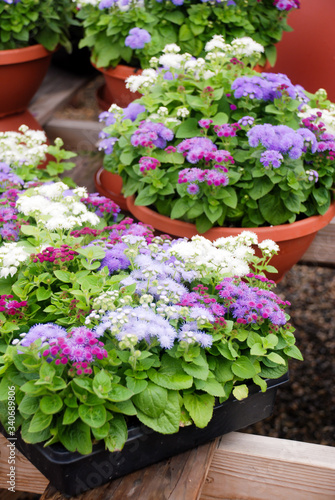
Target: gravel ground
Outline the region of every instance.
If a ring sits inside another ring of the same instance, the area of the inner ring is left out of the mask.
[[[291,306],[288,311],[291,316],[292,323],[296,329],[297,345],[303,353],[304,362],[294,360],[290,362],[290,382],[278,389],[273,416],[248,428],[244,432],[325,445],[335,446],[335,390],[334,383],[335,367],[334,363],[335,351],[335,324],[334,320],[335,298],[335,269],[310,265],[302,265],[298,264],[292,268],[277,287],[277,292],[291,302]]]
[[[334,378],[335,366],[333,362],[335,354],[335,323],[334,319],[335,299],[335,269],[313,265],[302,265],[298,264],[287,274],[277,288],[277,292],[292,304],[288,312],[296,329],[297,344],[304,356],[304,362],[292,360],[290,364],[290,382],[278,390],[273,416],[244,430],[245,432],[326,445],[335,446],[335,395]],[[70,105],[56,114],[59,118],[97,120],[100,111],[97,105],[95,94],[103,81],[101,76],[97,76],[89,84],[79,91]],[[87,186],[89,190],[93,190],[93,174],[102,161],[101,156],[92,154],[78,157],[76,169],[73,173],[76,183]]]

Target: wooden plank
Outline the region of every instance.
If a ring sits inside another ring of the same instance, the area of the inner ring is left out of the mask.
[[[55,111],[61,107],[65,106],[82,86],[84,86],[93,77],[86,77],[75,75],[61,69],[50,66],[46,76],[43,81],[41,87],[35,95],[30,104],[28,109],[42,126],[50,119]]]
[[[58,137],[62,138],[65,148],[76,152],[81,151],[87,152],[88,151],[97,151],[97,145],[99,133],[103,129],[103,124],[98,122],[79,120],[57,119],[53,118],[45,124],[44,128],[48,138],[51,142]]]
[[[48,485],[48,481],[43,474],[36,469],[16,448],[15,453],[15,478],[15,491],[31,492],[33,493],[42,494],[47,486]],[[7,481],[10,478],[6,475],[10,473],[9,455],[10,453],[9,442],[5,437],[0,434],[0,488],[7,490],[10,485]]]
[[[211,460],[217,445],[217,440],[158,463],[125,476],[75,497],[76,500],[94,500],[98,499],[109,500],[124,500],[128,498],[135,498],[138,500],[197,500],[206,477]],[[66,500],[65,496],[61,494],[50,485],[42,496],[40,500]]]
[[[233,432],[223,437],[213,457],[206,481],[200,496],[200,500],[216,500],[225,498],[234,499],[257,500],[268,500],[272,498],[279,500],[335,500],[335,448],[313,444]]]

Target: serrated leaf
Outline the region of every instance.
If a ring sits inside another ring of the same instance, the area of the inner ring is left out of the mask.
[[[178,395],[177,391],[167,391],[167,398],[166,398],[163,410],[158,417],[154,417],[142,412],[139,408],[137,411],[137,416],[140,421],[149,427],[158,432],[164,434],[170,434],[178,432],[181,415]]]
[[[91,427],[96,428],[101,427],[105,423],[106,419],[106,410],[104,405],[100,405],[90,406],[84,404],[79,406],[79,416],[84,423]]]
[[[246,379],[254,377],[256,374],[256,370],[254,366],[251,362],[250,359],[245,356],[241,356],[232,364],[231,368],[234,374],[238,377],[243,378],[241,379]]]
[[[39,409],[34,415],[30,423],[28,431],[32,433],[39,432],[49,427],[51,423],[52,419],[52,415],[47,415],[45,414]]]
[[[112,452],[117,451],[121,451],[123,448],[128,436],[128,432],[126,423],[124,418],[120,415],[115,415],[113,419],[109,423],[110,428],[109,429],[108,435],[105,439],[105,443],[108,450]]]
[[[75,408],[67,407],[64,413],[63,418],[62,424],[65,425],[69,425],[76,421],[79,417],[79,415],[78,408]]]
[[[271,361],[277,364],[282,365],[286,365],[286,361],[278,354],[274,352],[268,353],[266,357]]]
[[[54,394],[53,395],[49,395],[43,396],[43,397],[40,402],[40,408],[42,412],[48,415],[51,415],[56,413],[61,409],[63,405],[63,401],[62,400],[58,395]]]
[[[297,359],[303,361],[303,357],[300,351],[297,346],[294,345],[284,348],[284,353],[288,356],[292,358]]]
[[[90,435],[90,427],[86,424],[80,420],[71,425],[59,426],[58,430],[59,434],[59,438],[64,447],[68,450],[73,452],[77,451],[83,455],[88,454],[92,452],[92,443]]]
[[[244,384],[242,384],[234,387],[232,392],[234,396],[237,400],[241,400],[247,398],[248,396],[248,387]]]
[[[206,427],[213,415],[214,397],[208,394],[198,394],[195,393],[191,394],[185,394],[183,398],[184,403],[185,407],[189,413],[194,422],[197,427],[202,428]]]
[[[153,418],[157,418],[163,413],[167,403],[168,395],[168,391],[164,388],[157,385],[150,381],[146,389],[139,394],[133,396],[132,400],[136,407],[140,412]]]
[[[40,399],[37,397],[33,397],[26,394],[23,398],[18,408],[20,412],[21,411],[26,414],[31,415],[35,414],[39,407],[39,403]]]

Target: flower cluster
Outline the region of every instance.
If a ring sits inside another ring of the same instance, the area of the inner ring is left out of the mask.
[[[120,207],[114,202],[106,197],[102,196],[98,193],[91,193],[86,197],[82,198],[81,201],[87,206],[94,210],[96,214],[100,217],[106,217],[110,215],[115,223],[118,214],[120,211]]]
[[[11,316],[19,315],[19,316],[23,317],[24,313],[23,309],[28,305],[27,301],[21,301],[13,300],[15,296],[11,295],[0,295],[0,312]]]
[[[46,49],[51,51],[55,50],[58,45],[63,45],[68,51],[71,47],[69,32],[69,28],[73,23],[73,9],[72,0],[61,0],[50,4],[47,2],[39,2],[38,4],[33,0],[2,0],[0,3],[0,30],[2,33],[6,32],[7,36],[2,36],[0,43],[0,50],[18,49],[41,43]]]
[[[212,52],[214,58],[221,57],[221,53],[230,53],[232,47],[238,59],[258,53],[257,58],[261,57],[262,65],[269,58],[272,65],[275,61],[275,53],[274,46],[280,39],[282,32],[289,29],[286,19],[290,10],[299,8],[299,0],[248,0],[218,0],[210,1],[172,0],[168,2],[159,0],[76,0],[77,8],[77,16],[84,28],[84,36],[79,46],[91,48],[94,64],[102,68],[114,67],[122,61],[137,67],[147,68],[151,57],[158,57],[166,44],[170,46],[178,44],[183,52],[188,52],[197,57],[204,56],[205,50],[220,49],[218,53]],[[171,58],[171,52],[163,59],[177,62],[180,57]],[[221,33],[225,34],[225,42],[221,40]],[[207,46],[210,37],[214,37],[212,42]],[[236,41],[236,36],[242,37]]]
[[[112,154],[106,155],[105,168],[121,175],[125,197],[135,195],[137,205],[149,206],[163,215],[195,224],[198,233],[204,233],[214,226],[250,227],[283,224],[326,212],[332,200],[335,151],[335,137],[331,130],[333,106],[321,91],[314,95],[306,93],[300,85],[294,85],[284,74],[258,73],[245,66],[238,51],[247,41],[227,43],[221,35],[217,35],[205,45],[206,57],[196,59],[188,53],[182,54],[179,46],[170,43],[166,46],[161,57],[152,61],[153,68],[128,79],[129,89],[142,92],[142,98],[135,103],[145,108],[134,122],[116,121],[104,129],[105,141],[110,137],[115,141]]]

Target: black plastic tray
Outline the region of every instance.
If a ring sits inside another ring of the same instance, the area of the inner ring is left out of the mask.
[[[33,445],[25,443],[18,434],[16,444],[17,449],[48,479],[55,488],[66,495],[75,496],[85,491],[99,486],[109,481],[205,443],[221,435],[243,428],[270,416],[273,410],[277,388],[288,381],[288,373],[279,378],[267,381],[268,387],[267,391],[263,393],[259,391],[257,386],[250,386],[248,398],[239,401],[233,398],[215,407],[212,419],[206,428],[200,429],[193,425],[180,428],[177,434],[167,435],[160,434],[141,424],[130,428],[128,439],[122,451],[112,453],[105,450],[103,442],[95,445],[90,455],[82,455],[77,452],[69,452],[60,444],[55,444],[45,448],[40,444]]]

